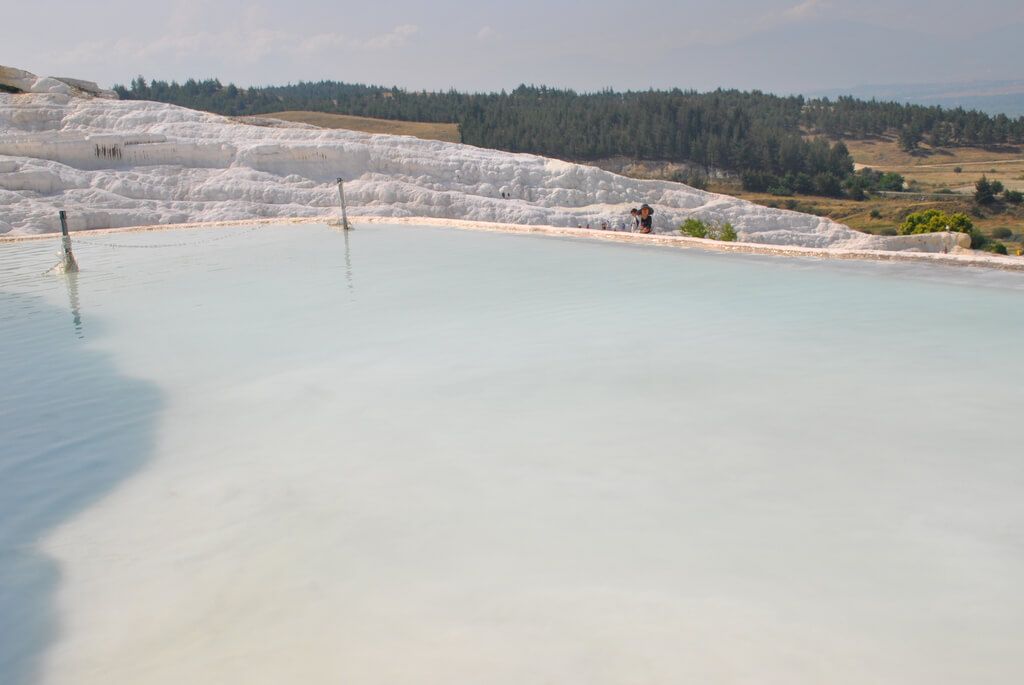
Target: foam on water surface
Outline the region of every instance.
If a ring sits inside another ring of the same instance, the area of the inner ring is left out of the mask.
[[[21,634],[9,616],[50,616],[28,640],[0,640],[0,662],[18,683],[540,682],[899,683],[1013,682],[1024,676],[1024,596],[1023,498],[1024,464],[1009,415],[1022,405],[1020,275],[885,264],[841,264],[709,254],[523,236],[383,226],[343,232],[304,226],[128,234],[75,240],[78,276],[44,275],[58,251],[54,243],[0,244],[0,369],[8,380],[0,434],[18,437],[19,450],[0,464],[32,493],[72,487],[74,508],[48,503],[20,527],[0,518],[1,572],[25,582],[27,567],[50,568],[50,580],[4,600],[21,613],[0,615],[0,634]],[[106,466],[96,483],[78,479],[90,457]],[[60,455],[48,469],[24,468],[26,455]],[[18,492],[1,490],[3,512],[14,510]],[[54,423],[81,431],[55,438]]]

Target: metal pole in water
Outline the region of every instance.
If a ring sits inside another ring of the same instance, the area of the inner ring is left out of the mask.
[[[63,269],[64,273],[69,273],[78,272],[79,268],[76,260],[73,254],[67,223],[66,210],[59,210],[59,216],[62,233],[63,257]]]
[[[337,183],[340,197],[342,214],[342,226],[344,230],[349,230],[350,226],[348,221],[345,201],[344,190],[343,186],[344,182],[343,178],[337,177]]]

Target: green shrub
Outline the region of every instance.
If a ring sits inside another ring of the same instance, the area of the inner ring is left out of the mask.
[[[984,175],[975,183],[975,200],[979,205],[986,204],[990,204],[995,201],[995,193],[992,186],[992,183],[988,181],[987,177]]]
[[[687,176],[685,183],[691,187],[700,190],[706,190],[708,186],[708,181],[707,177],[699,173],[693,172]]]
[[[955,192],[948,188],[941,188],[936,191],[937,194],[952,194]]]
[[[989,245],[986,249],[989,251],[997,254],[1006,255],[1008,254],[1008,250],[1004,244],[1000,242],[996,242]]]
[[[793,176],[791,182],[786,184],[793,188],[797,193],[810,194],[814,192],[814,183],[812,178],[806,173],[801,172]]]
[[[879,190],[899,192],[904,190],[905,180],[903,176],[897,173],[892,172],[888,172],[880,175],[878,179],[877,186]]]
[[[917,150],[919,144],[923,138],[921,131],[916,128],[909,126],[904,126],[899,132],[898,137],[901,150],[908,152],[912,152]]]
[[[898,235],[897,229],[893,227],[888,227],[880,230],[878,234],[885,236],[894,236]]]
[[[795,193],[792,189],[785,186],[779,185],[768,188],[767,192],[772,195],[777,196],[791,196]]]
[[[963,168],[961,166],[957,166],[952,170],[955,171],[953,172],[958,174],[963,172]]]
[[[992,237],[998,240],[1003,240],[1008,239],[1012,237],[1013,233],[1011,229],[1006,227],[1000,227],[992,230]]]
[[[732,242],[738,240],[738,235],[732,224],[728,222],[724,222],[720,224],[713,225],[694,217],[690,217],[679,228],[681,234],[685,236]]]
[[[699,238],[706,238],[708,235],[708,227],[706,223],[699,219],[691,217],[685,220],[680,227],[681,234],[692,237]]]
[[[771,174],[753,171],[744,171],[741,175],[741,181],[743,189],[752,192],[764,192],[771,186],[778,184],[778,178]]]
[[[973,230],[973,222],[965,214],[959,213],[951,215],[936,209],[930,209],[925,211],[909,214],[899,228],[899,234],[904,235],[949,231],[969,233]]]
[[[819,195],[829,197],[841,197],[843,194],[841,180],[834,174],[826,172],[815,175],[813,180],[815,188],[815,192]]]
[[[669,180],[679,183],[685,184],[693,188],[701,190],[705,190],[708,185],[708,181],[707,177],[700,173],[695,171],[685,172],[680,170],[676,170],[669,175]]]
[[[1007,189],[1003,193],[1003,197],[1004,201],[1010,204],[1021,204],[1024,199],[1024,192]]]
[[[870,215],[871,218],[876,220],[881,218],[882,214],[880,210],[876,208],[871,210]]]
[[[865,200],[867,196],[864,190],[861,186],[853,186],[847,191],[850,198],[855,201],[861,201]]]

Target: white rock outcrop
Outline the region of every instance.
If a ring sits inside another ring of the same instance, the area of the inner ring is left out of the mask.
[[[94,82],[64,77],[39,77],[27,71],[0,65],[0,85],[27,93],[54,93],[84,97],[97,97],[107,99],[119,99],[114,91],[101,88]]]
[[[901,239],[867,235],[825,218],[771,208],[669,182],[630,179],[596,168],[532,155],[507,153],[464,145],[347,131],[249,125],[228,118],[160,103],[79,97],[73,80],[36,79],[31,86],[46,93],[0,94],[0,232],[24,234],[58,231],[57,209],[66,209],[73,229],[280,217],[332,216],[339,202],[335,179],[343,176],[350,216],[433,217],[520,224],[572,226],[609,222],[613,228],[628,219],[629,208],[648,202],[655,209],[655,232],[672,232],[690,215],[714,222],[731,222],[745,241],[799,246],[943,251],[955,248],[955,239],[945,234]]]
[[[38,79],[35,75],[27,71],[15,68],[0,65],[0,85],[26,92],[29,92],[34,84]]]

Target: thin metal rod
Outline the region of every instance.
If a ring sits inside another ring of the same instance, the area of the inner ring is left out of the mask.
[[[71,273],[78,272],[79,268],[72,251],[72,246],[67,224],[66,210],[60,210],[59,215],[62,233],[63,259],[63,269],[64,273]]]
[[[349,230],[350,226],[347,218],[347,214],[344,191],[344,180],[340,176],[337,180],[341,204],[342,216],[342,226],[344,230]]]

